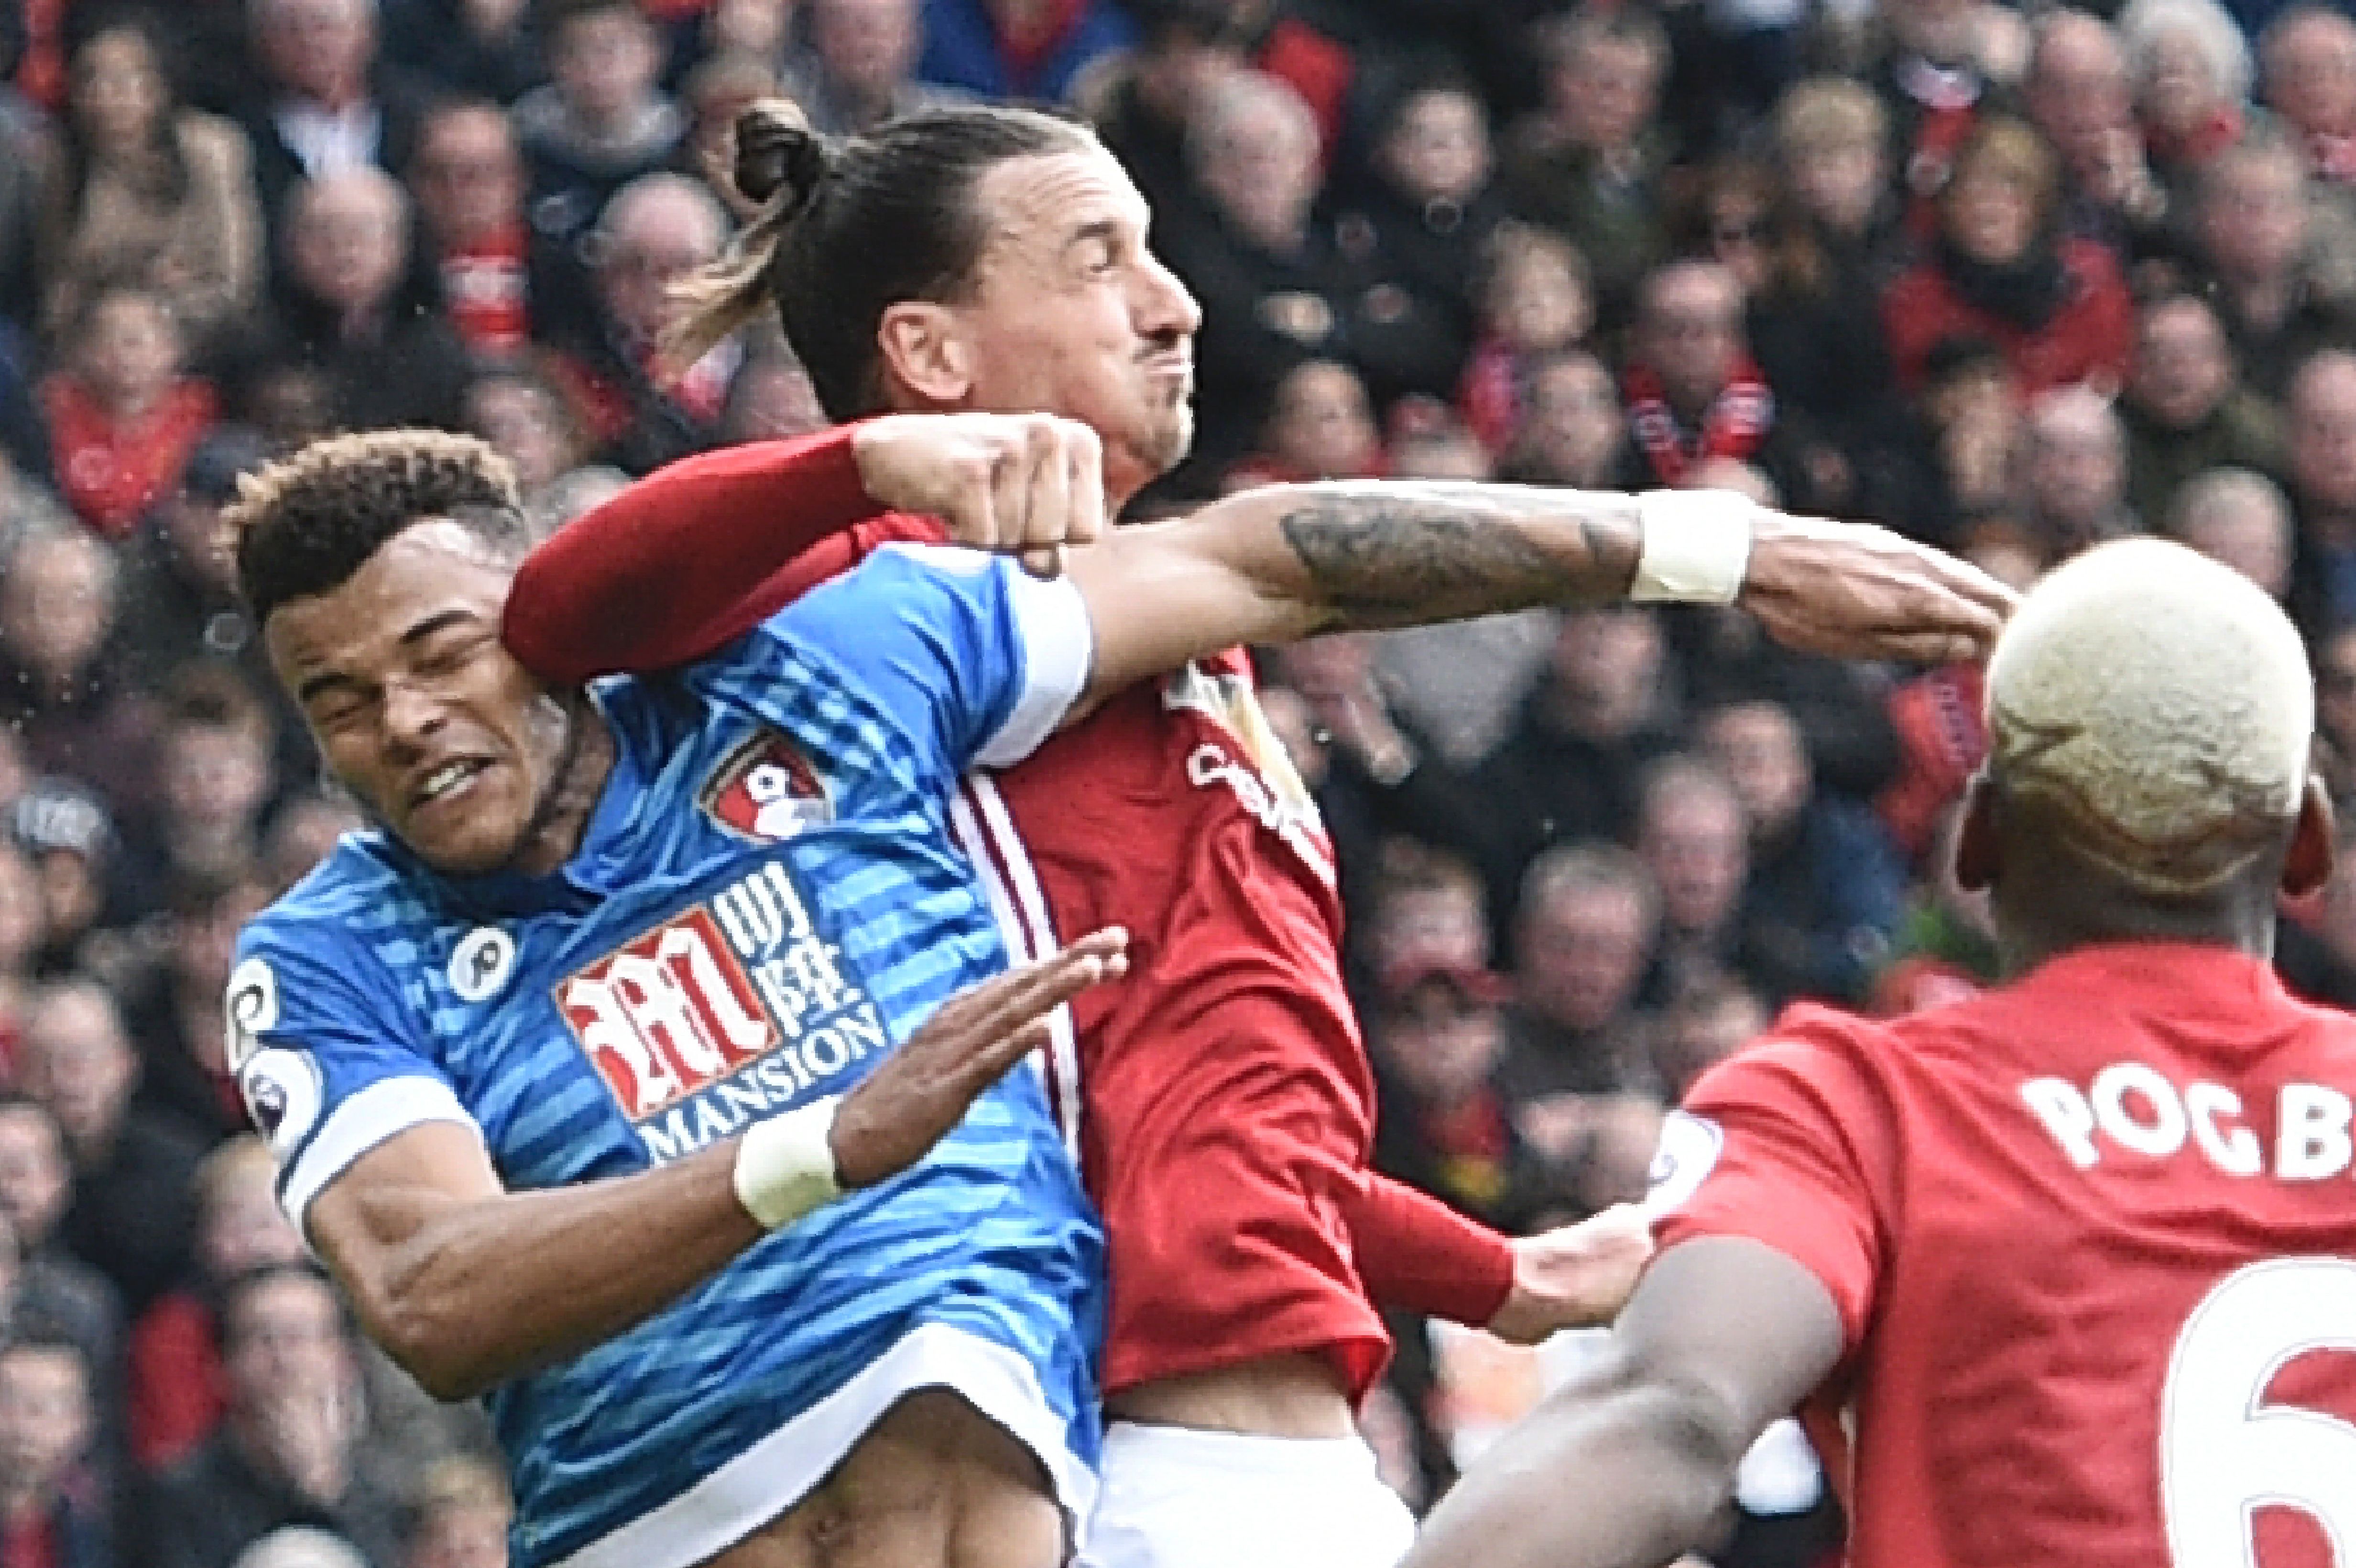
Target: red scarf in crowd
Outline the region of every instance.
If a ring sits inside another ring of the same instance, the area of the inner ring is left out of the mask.
[[[1746,357],[1739,358],[1725,385],[1703,415],[1699,431],[1689,435],[1670,406],[1658,374],[1641,363],[1631,365],[1623,378],[1632,434],[1646,455],[1655,476],[1664,486],[1678,485],[1694,467],[1717,458],[1748,462],[1767,436],[1774,419],[1773,395],[1754,363]]]
[[[481,243],[444,252],[438,266],[448,319],[467,347],[492,356],[513,354],[527,347],[530,332],[527,234],[520,224]]]
[[[59,375],[42,385],[42,402],[50,430],[55,468],[62,498],[92,529],[112,540],[131,534],[149,507],[177,486],[188,455],[217,418],[218,400],[209,384],[191,377],[177,381],[140,417],[118,422],[74,378]]]

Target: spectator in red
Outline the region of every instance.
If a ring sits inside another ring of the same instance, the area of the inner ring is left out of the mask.
[[[2140,124],[2152,169],[2168,188],[2172,209],[2189,197],[2201,165],[2245,134],[2254,67],[2249,43],[2230,14],[2213,0],[2133,0],[2117,16],[2118,32],[2128,59]]]
[[[525,213],[526,171],[511,123],[504,111],[486,101],[457,101],[438,106],[428,114],[419,131],[416,155],[406,171],[423,239],[436,275],[443,311],[464,346],[479,356],[508,358],[523,351],[533,337],[547,338],[565,307],[568,264],[550,240],[532,230]]]
[[[192,342],[205,346],[239,323],[259,300],[264,252],[263,222],[247,142],[235,124],[178,104],[157,37],[145,22],[129,17],[110,21],[80,43],[72,58],[70,93],[47,173],[39,255],[45,287],[43,321],[54,336],[81,314],[94,288],[110,279],[139,282],[164,297]]]
[[[307,1525],[335,1531],[362,1545],[371,1563],[397,1562],[400,1507],[380,1456],[362,1443],[365,1422],[355,1336],[330,1283],[308,1266],[279,1264],[251,1272],[227,1285],[220,1308],[230,1402],[220,1428],[183,1460],[155,1476],[130,1516],[135,1561],[148,1568],[230,1568],[247,1547],[284,1525]]]
[[[226,1142],[209,1155],[195,1174],[196,1221],[194,1269],[177,1287],[158,1298],[134,1325],[128,1346],[128,1417],[132,1456],[143,1468],[159,1469],[178,1462],[216,1433],[229,1403],[229,1380],[220,1345],[219,1299],[229,1284],[258,1269],[299,1265],[305,1253],[301,1239],[276,1204],[273,1161],[260,1138],[249,1134]]]
[[[1553,231],[1513,221],[1497,227],[1484,250],[1478,286],[1477,335],[1463,370],[1457,400],[1468,423],[1492,453],[1502,455],[1515,443],[1532,411],[1537,375],[1557,357],[1580,348],[1594,323],[1591,280],[1584,259],[1574,245]]]
[[[1997,40],[1989,21],[1997,9],[1978,0],[1892,0],[1883,8],[1888,41],[1871,70],[1871,84],[1888,111],[1890,137],[1887,165],[1901,182],[1907,229],[1925,239],[1936,229],[1933,202],[1949,179],[1957,150],[1990,109],[2001,106],[2002,93],[1989,67]]]
[[[2060,176],[2052,152],[2032,129],[2017,120],[1990,116],[1959,147],[1952,179],[1939,199],[1939,232],[1927,259],[1895,280],[1881,299],[1882,316],[1901,388],[1919,389],[1931,350],[1949,336],[1979,336],[1997,344],[2027,393],[2087,379],[2115,389],[2125,379],[2133,351],[2133,308],[2118,266],[2099,244],[2060,237]]]
[[[1806,441],[1749,352],[1743,285],[1729,267],[1712,259],[1672,261],[1651,274],[1642,286],[1622,383],[1633,450],[1621,478],[1627,488],[1642,489],[1696,485],[1709,464],[1730,462],[1747,465],[1763,474],[1783,499],[1804,509],[1808,489],[1802,461]]]
[[[1128,18],[1111,0],[926,0],[924,19],[926,45],[916,71],[920,79],[985,98],[1050,101],[1068,99],[1081,73],[1100,58],[1134,43],[1136,34]]]
[[[112,1507],[91,1458],[98,1430],[93,1371],[76,1344],[36,1331],[0,1345],[0,1563],[8,1568],[115,1568]]]
[[[143,284],[116,284],[92,293],[65,339],[65,368],[42,384],[42,404],[49,426],[62,498],[84,523],[112,541],[128,537],[157,501],[176,490],[191,452],[219,417],[219,400],[209,381],[183,373],[185,342],[166,298]]]

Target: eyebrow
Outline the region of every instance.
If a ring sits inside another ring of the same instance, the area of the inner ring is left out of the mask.
[[[1068,238],[1065,248],[1068,250],[1089,240],[1105,240],[1118,243],[1123,236],[1123,227],[1118,220],[1108,218],[1095,220],[1084,225]]]
[[[398,639],[399,646],[412,647],[442,631],[457,624],[479,622],[480,618],[473,612],[466,609],[451,609],[425,617],[403,632]],[[346,673],[327,670],[299,683],[294,694],[298,705],[305,704],[323,692],[341,687],[357,687],[359,683]]]

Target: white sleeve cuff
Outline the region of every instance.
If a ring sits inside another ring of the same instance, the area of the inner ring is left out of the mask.
[[[481,1131],[449,1085],[433,1078],[406,1076],[379,1080],[343,1101],[286,1166],[281,1183],[281,1207],[302,1234],[308,1206],[319,1193],[361,1157],[395,1136],[413,1126],[434,1122],[454,1122]]]
[[[1094,635],[1083,598],[1067,574],[1042,580],[1016,567],[1005,569],[1008,592],[1023,651],[1023,688],[1007,719],[981,747],[974,759],[979,765],[1002,769],[1022,761],[1052,735],[1086,688],[1094,655]]]

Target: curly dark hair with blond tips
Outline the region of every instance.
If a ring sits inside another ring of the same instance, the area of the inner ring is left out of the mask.
[[[260,624],[287,601],[330,592],[347,581],[388,540],[420,521],[444,517],[457,521],[503,557],[520,557],[534,540],[509,463],[477,437],[412,428],[325,437],[241,480],[239,496],[222,515],[232,543],[241,592]]]

